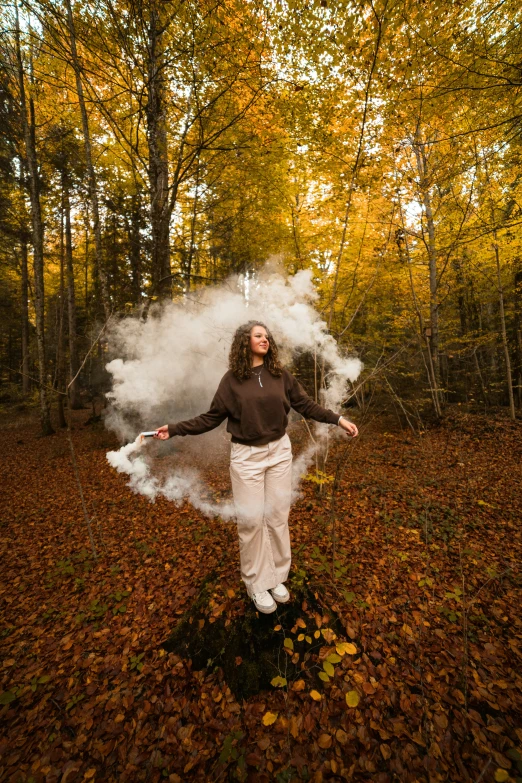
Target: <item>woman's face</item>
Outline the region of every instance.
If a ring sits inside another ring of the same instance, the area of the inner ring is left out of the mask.
[[[269,342],[268,335],[264,327],[256,325],[252,329],[250,333],[250,346],[252,353],[264,357],[267,353],[269,349]]]

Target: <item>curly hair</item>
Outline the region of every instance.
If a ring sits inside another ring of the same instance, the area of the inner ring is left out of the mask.
[[[252,320],[240,326],[235,332],[229,355],[229,368],[237,379],[241,382],[252,376],[252,355],[250,345],[250,334],[253,327],[260,326],[266,330],[269,342],[269,349],[264,360],[264,365],[274,376],[278,377],[282,376],[283,368],[279,360],[277,345],[267,326],[261,322],[256,320]]]

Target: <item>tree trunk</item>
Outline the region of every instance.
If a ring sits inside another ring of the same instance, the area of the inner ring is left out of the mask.
[[[300,270],[304,269],[303,264],[300,242],[300,213],[301,209],[299,193],[295,197],[295,207],[292,203],[291,208],[292,231],[294,242],[296,265],[297,269]]]
[[[423,145],[417,133],[414,144],[414,149],[419,177],[421,196],[425,211],[428,233],[428,250],[430,293],[430,330],[429,341],[432,361],[438,389],[439,402],[441,403],[440,386],[439,330],[438,302],[437,253],[435,235],[435,229],[428,174],[428,164]]]
[[[505,317],[504,300],[503,288],[501,278],[499,250],[495,231],[495,239],[494,248],[496,264],[498,293],[499,299],[499,310],[501,326],[501,332],[504,354],[506,370],[506,376],[508,395],[510,414],[512,420],[516,419],[513,389],[511,364]]]
[[[78,371],[79,363],[78,359],[76,305],[74,271],[72,245],[69,186],[67,175],[63,173],[62,177],[65,224],[65,253],[67,280],[68,331],[69,353],[69,370],[70,380],[74,379]],[[80,399],[78,378],[69,386],[69,408],[77,410],[83,407]]]
[[[95,259],[101,290],[101,295],[106,321],[110,317],[111,309],[108,281],[103,256],[96,174],[92,160],[92,153],[89,127],[81,75],[81,68],[77,52],[76,37],[71,4],[71,0],[66,0],[67,12],[67,19],[73,68],[75,73],[77,92],[81,116],[86,163],[88,175],[90,200],[93,218],[93,230],[95,241]]]
[[[141,268],[141,241],[140,234],[141,212],[141,203],[140,196],[136,194],[132,198],[132,206],[130,226],[128,226],[129,248],[129,256],[131,268],[132,290],[135,303],[139,305],[141,301],[142,271]]]
[[[88,284],[89,272],[89,228],[88,205],[87,203],[85,206],[85,247],[84,270],[84,299],[85,317],[88,322],[89,320],[89,288]]]
[[[522,262],[519,257],[516,261],[514,280],[514,300],[515,304],[514,311],[514,334],[516,350],[516,354],[515,381],[517,393],[517,402],[519,409],[522,409]]]
[[[460,331],[461,337],[465,339],[471,348],[473,337],[468,334],[475,329],[480,331],[480,324],[474,324],[472,293],[463,267],[462,260],[457,256],[452,263],[455,275],[457,286],[457,301],[460,320]],[[479,346],[475,344],[472,351],[470,362],[472,366],[469,373],[466,369],[466,378],[475,373],[478,379],[482,398],[485,406],[488,406],[487,391],[484,382],[479,360],[477,353]],[[472,377],[470,379],[471,387],[473,390],[473,382]],[[468,384],[466,384],[466,394],[468,390]]]
[[[170,298],[172,290],[170,259],[170,220],[168,152],[167,131],[165,114],[163,44],[158,11],[155,0],[150,5],[149,46],[148,98],[146,110],[147,124],[147,136],[149,155],[148,175],[149,179],[152,246],[152,292],[162,298]]]
[[[455,275],[457,286],[457,302],[460,321],[460,332],[462,337],[465,337],[468,333],[469,328],[468,321],[468,315],[465,292],[466,290],[466,282],[460,258],[456,257],[452,260],[452,264]]]
[[[481,389],[481,393],[483,400],[485,408],[487,408],[488,404],[488,395],[480,365],[480,363],[477,354],[477,347],[474,348],[473,355],[473,359],[475,366]]]
[[[8,345],[7,349],[8,357],[8,383],[11,384],[13,383],[13,348],[12,329],[12,325],[9,321],[8,332]],[[19,382],[19,377],[15,379]]]
[[[42,433],[47,436],[54,433],[51,423],[50,408],[47,390],[45,338],[44,295],[44,232],[40,201],[40,185],[35,140],[34,104],[30,97],[28,108],[25,90],[25,79],[20,42],[20,33],[18,13],[18,7],[15,3],[16,13],[16,26],[15,35],[18,77],[20,96],[20,106],[27,160],[33,243],[33,258],[34,272],[37,351],[39,375],[39,387]]]
[[[189,293],[191,286],[191,279],[196,246],[196,229],[197,213],[199,202],[200,170],[199,161],[196,172],[195,190],[191,220],[190,241],[188,254],[184,270],[186,280],[185,291]]]
[[[29,313],[28,302],[29,290],[28,267],[28,250],[26,238],[22,236],[21,243],[21,308],[22,312],[21,335],[22,361],[22,390],[24,395],[28,394],[30,390],[30,372],[29,349]]]
[[[413,278],[411,258],[408,243],[407,234],[404,228],[404,217],[401,204],[399,202],[401,221],[403,228],[396,235],[399,257],[407,262],[411,293],[413,302],[419,325],[419,345],[429,384],[434,410],[437,417],[441,418],[442,414],[438,381],[434,367],[429,336],[429,331],[425,326],[421,307],[418,301]]]
[[[59,427],[64,429],[67,425],[64,409],[65,373],[65,344],[64,321],[64,295],[65,291],[64,278],[64,250],[64,215],[63,192],[62,193],[61,224],[60,225],[60,279],[59,294],[57,304],[57,319],[56,362],[55,381],[54,385],[57,390],[57,406]]]

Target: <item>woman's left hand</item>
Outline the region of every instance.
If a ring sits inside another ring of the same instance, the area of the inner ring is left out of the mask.
[[[355,438],[358,434],[358,430],[357,426],[353,423],[344,418],[340,418],[339,425],[345,432]]]

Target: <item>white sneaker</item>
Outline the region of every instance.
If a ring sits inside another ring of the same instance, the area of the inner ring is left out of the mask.
[[[260,612],[265,613],[272,613],[277,609],[276,604],[268,591],[264,591],[252,594],[252,599],[256,607]]]
[[[283,583],[279,583],[276,587],[270,590],[271,594],[276,601],[280,603],[285,603],[289,601],[290,595],[288,591]]]

